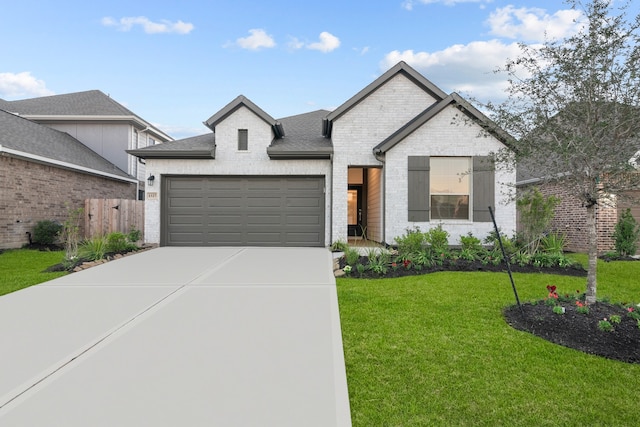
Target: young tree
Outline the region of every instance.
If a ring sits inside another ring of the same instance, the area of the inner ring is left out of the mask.
[[[504,103],[486,105],[495,122],[517,139],[515,143],[515,154],[518,168],[524,167],[544,181],[561,181],[563,187],[580,201],[586,210],[589,250],[589,261],[586,296],[588,304],[596,301],[597,244],[596,207],[610,197],[619,197],[627,190],[638,188],[640,177],[635,168],[635,160],[638,156],[640,129],[640,15],[629,21],[626,15],[630,0],[619,9],[613,7],[614,0],[593,0],[587,4],[573,0],[568,5],[582,10],[585,19],[575,23],[581,27],[576,34],[562,40],[549,41],[537,46],[521,45],[521,57],[508,61],[505,67],[497,72],[506,72],[509,78],[508,97]]]

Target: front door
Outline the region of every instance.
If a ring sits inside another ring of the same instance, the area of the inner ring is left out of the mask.
[[[348,185],[348,237],[357,236],[362,236],[364,231],[363,224],[362,195],[362,185]]]

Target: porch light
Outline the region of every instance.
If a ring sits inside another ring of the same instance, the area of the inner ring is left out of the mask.
[[[148,186],[152,187],[155,180],[155,176],[154,175],[150,175],[147,180],[147,182]]]

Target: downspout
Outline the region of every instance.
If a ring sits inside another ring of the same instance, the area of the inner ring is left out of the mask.
[[[136,191],[135,200],[139,200],[140,194],[140,181],[138,176],[139,174],[139,163],[146,164],[138,157],[134,163],[135,165],[135,176],[137,184],[136,185]],[[134,135],[136,135],[135,146],[135,150],[139,149],[140,135],[147,132],[150,128],[149,126],[145,127],[142,131],[137,131],[134,125]],[[145,192],[146,194],[146,187]],[[148,139],[148,134],[147,137]]]
[[[382,206],[382,241],[386,246],[386,214],[387,216],[386,207],[386,169],[384,153],[378,148],[374,148],[373,153],[374,157],[383,165],[382,170],[383,168],[382,182],[381,184],[382,198],[381,202]]]
[[[333,242],[333,219],[334,205],[333,196],[334,174],[334,157],[333,152],[330,155],[330,165],[331,187],[329,193],[330,208],[329,211],[330,218],[329,219],[329,247]],[[327,187],[325,182],[325,188]]]

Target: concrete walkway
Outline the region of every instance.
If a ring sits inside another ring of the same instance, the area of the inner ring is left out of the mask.
[[[0,426],[351,426],[336,289],[330,252],[320,248],[172,248],[164,247],[131,256],[0,297]]]

